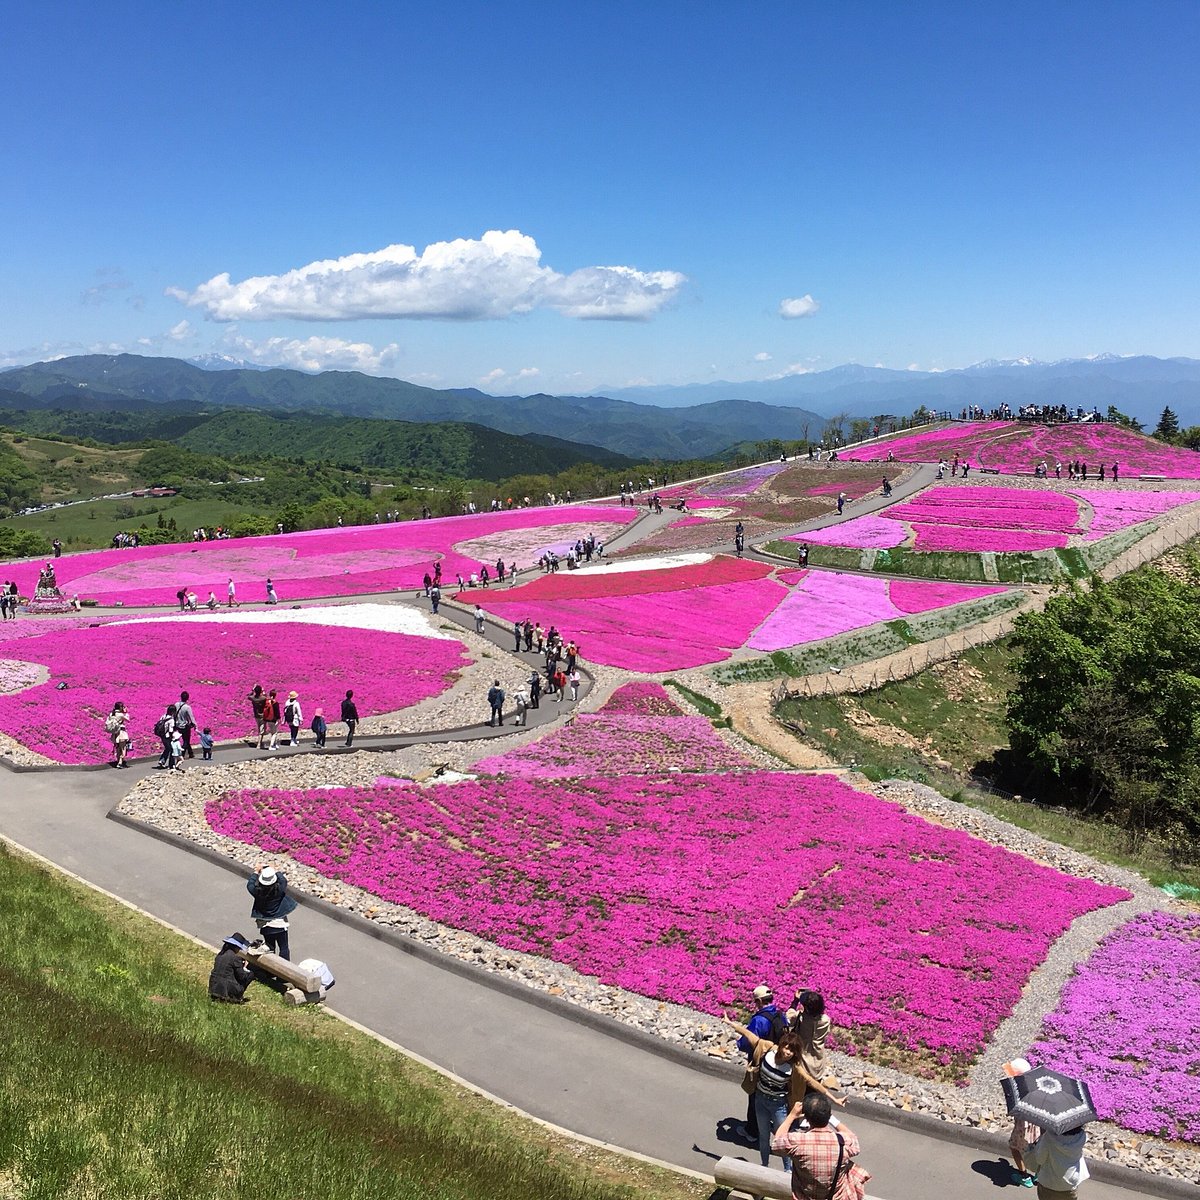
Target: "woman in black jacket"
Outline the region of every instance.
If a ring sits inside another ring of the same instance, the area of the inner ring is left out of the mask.
[[[297,902],[289,895],[286,876],[269,866],[260,866],[247,883],[247,889],[254,901],[251,914],[264,938],[268,949],[283,958],[290,960],[288,915],[297,908]]]
[[[238,951],[246,946],[246,941],[239,933],[224,939],[215,958],[208,985],[210,999],[224,1002],[242,1004],[247,1003],[245,993],[254,976],[250,968],[238,955]]]

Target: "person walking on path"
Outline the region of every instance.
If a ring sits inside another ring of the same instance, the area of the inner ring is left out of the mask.
[[[353,699],[353,690],[347,690],[345,697],[341,703],[341,721],[346,724],[347,734],[345,745],[351,748],[356,727],[359,721],[359,714]]]
[[[531,672],[528,680],[529,686],[530,703],[532,708],[537,709],[540,707],[540,697],[542,688],[541,683],[541,675],[536,669]]]
[[[227,585],[227,607],[231,608],[238,605],[236,597],[236,590],[233,578],[229,577]]]
[[[570,690],[570,699],[572,703],[576,703],[579,698],[579,692],[581,680],[580,674],[578,668],[573,666],[569,672],[567,678]]]
[[[514,653],[520,653],[522,648],[522,644],[524,629],[524,622],[518,618],[514,623],[514,638],[515,642],[514,649]]]
[[[154,769],[167,769],[172,768],[176,765],[173,755],[173,742],[175,735],[176,706],[172,703],[166,709],[163,715],[159,718],[154,727],[154,733],[159,738],[161,746],[160,758]]]
[[[529,705],[529,694],[524,683],[520,683],[514,692],[514,702],[516,710],[515,724],[519,726],[526,724]]]
[[[180,693],[180,699],[176,709],[176,723],[181,739],[182,758],[194,759],[195,756],[191,741],[196,724],[195,717],[189,701],[189,692],[185,690]]]
[[[858,1137],[850,1128],[833,1117],[830,1099],[821,1093],[809,1091],[789,1112],[771,1141],[771,1149],[791,1158],[793,1200],[862,1200],[870,1174],[852,1161],[861,1151]],[[808,1127],[793,1130],[794,1123],[802,1116]]]
[[[500,687],[499,680],[495,679],[487,694],[487,698],[490,708],[489,726],[503,725],[503,706],[505,698],[505,691]]]
[[[436,615],[439,608],[441,597],[441,590],[438,584],[434,583],[428,593],[431,605],[432,613]]]
[[[113,708],[105,722],[105,730],[109,734],[114,753],[114,768],[128,767],[126,759],[130,738],[127,728],[128,714],[124,702],[119,700],[114,703]]]
[[[289,732],[289,745],[294,746],[299,745],[298,735],[303,719],[302,708],[296,690],[291,690],[283,713]]]
[[[314,735],[314,743],[317,748],[324,748],[326,743],[327,725],[323,715],[323,708],[316,706],[310,728]]]
[[[837,498],[837,511],[839,515],[843,514],[846,498],[846,493],[840,492]]]
[[[484,634],[484,625],[485,615],[479,604],[475,604],[474,611],[475,629],[478,634]]]
[[[266,731],[265,712],[267,697],[261,685],[256,684],[247,698],[251,701],[253,718],[255,723],[257,740],[255,744],[255,749],[262,749]]]
[[[211,727],[206,726],[202,730],[200,736],[200,743],[203,761],[211,761],[214,743]]]
[[[268,577],[265,584],[266,592],[266,604],[278,604],[278,598],[272,580]]]
[[[259,865],[245,886],[253,899],[251,915],[260,930],[268,949],[286,960],[290,960],[289,930],[288,915],[296,909],[298,903],[288,893],[287,876],[268,865]]]
[[[1026,1169],[1025,1156],[1029,1146],[1038,1139],[1042,1132],[1040,1128],[1018,1117],[1014,1117],[1013,1129],[1010,1133],[1008,1141],[1010,1152],[1015,1168],[1011,1174],[1011,1181],[1019,1186],[1032,1189],[1036,1182],[1033,1174]],[[1011,1078],[1015,1078],[1028,1072],[1032,1067],[1024,1058],[1017,1058],[1005,1064],[1003,1069],[1005,1074]]]
[[[556,665],[553,671],[553,678],[555,697],[556,702],[561,703],[567,682],[567,678],[561,667]]]
[[[1078,1187],[1090,1177],[1084,1156],[1086,1133],[1082,1127],[1077,1127],[1059,1134],[1049,1129],[1043,1131],[1038,1139],[1026,1148],[1023,1155],[1025,1170],[1035,1173],[1038,1200],[1078,1200]]]

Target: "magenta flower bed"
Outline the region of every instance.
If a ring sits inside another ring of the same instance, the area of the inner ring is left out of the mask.
[[[1140,915],[1109,935],[1086,962],[1077,966],[1056,1010],[1047,1016],[1033,1052],[1037,1062],[1088,1080],[1100,1115],[1136,1132],[1200,1142],[1200,1026],[1195,1015],[1200,1011],[1200,918],[1156,912]]]
[[[1028,552],[1067,546],[1069,540],[1066,534],[1012,529],[987,529],[975,527],[966,528],[953,525],[914,524],[914,549],[927,552],[944,551],[985,552]]]
[[[228,578],[233,577],[240,602],[265,600],[264,579],[272,577],[281,602],[322,596],[359,595],[418,587],[436,559],[442,562],[444,578],[452,582],[459,571],[466,577],[486,562],[492,571],[499,556],[528,568],[546,546],[562,547],[595,529],[598,537],[635,519],[634,511],[618,507],[559,506],[252,538],[95,551],[65,556],[54,563],[62,591],[105,604],[146,605],[175,604],[178,589],[189,586],[203,603],[210,589],[224,605]],[[37,579],[38,563],[17,563],[3,568],[18,580],[24,594],[32,594]],[[461,543],[469,544],[470,556],[455,548]],[[523,555],[516,552],[517,545],[528,547]]]
[[[813,570],[805,576],[771,615],[752,635],[747,644],[750,649],[770,652],[838,635],[875,624],[1006,591],[1001,587],[971,588],[937,582],[913,581],[891,581],[882,578]]]
[[[199,725],[210,725],[217,740],[249,735],[252,725],[247,695],[254,684],[299,692],[306,718],[321,704],[329,721],[336,720],[344,690],[352,687],[362,716],[396,711],[443,692],[453,681],[455,672],[470,662],[458,641],[298,622],[277,628],[196,618],[185,621],[155,620],[52,631],[6,646],[4,657],[46,665],[50,680],[14,695],[0,695],[0,730],[32,750],[64,764],[102,761],[110,751],[102,722],[118,698],[129,706],[135,754],[158,752],[151,727],[168,704],[177,701],[181,689],[189,689]]]
[[[1200,492],[1159,492],[1098,490],[1071,493],[1093,509],[1093,517],[1084,540],[1092,541],[1158,516],[1180,506],[1200,501]]]
[[[616,689],[599,711],[614,714],[649,717],[676,717],[685,715],[683,711],[658,682],[647,680],[637,680],[622,685]]]
[[[557,627],[565,636],[579,641],[582,656],[591,661],[646,673],[657,673],[721,661],[744,641],[786,594],[784,587],[768,577],[772,568],[760,563],[721,555],[701,565],[607,574],[603,569],[547,575],[512,590],[470,591],[469,598],[506,623],[526,619]]]
[[[578,714],[569,726],[555,730],[530,745],[478,761],[472,770],[490,775],[530,778],[578,777],[588,775],[642,775],[670,770],[711,772],[749,767],[751,762],[722,741],[707,718],[697,716],[647,717],[601,711],[595,714]]]
[[[1014,1006],[1030,973],[1076,916],[1128,897],[1118,889],[1071,878],[958,832],[940,828],[829,777],[753,771],[740,773],[581,779],[546,787],[536,779],[298,791],[237,791],[205,806],[211,828],[270,854],[286,853],[312,869],[509,948],[561,961],[612,985],[715,1013],[742,998],[749,980],[812,984],[824,992],[838,1025],[937,1052],[944,1062],[966,1063]]]
[[[996,467],[1005,472],[1030,474],[1044,460],[1052,471],[1056,462],[1082,461],[1088,465],[1090,474],[1097,472],[1100,464],[1118,462],[1122,479],[1142,474],[1158,474],[1171,478],[1200,479],[1200,453],[1163,444],[1121,427],[1103,424],[1032,425],[1015,422],[966,422],[889,438],[840,453],[841,458],[853,461],[883,461],[890,450],[899,461],[952,462],[955,456],[976,466]]]

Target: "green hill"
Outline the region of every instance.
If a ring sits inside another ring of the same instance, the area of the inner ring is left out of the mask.
[[[270,456],[319,460],[393,472],[496,481],[520,474],[552,474],[583,462],[613,468],[628,466],[631,460],[604,449],[547,437],[526,438],[500,433],[482,426],[462,423],[422,423],[230,410],[216,414],[174,439],[189,450],[226,457],[237,455]]]

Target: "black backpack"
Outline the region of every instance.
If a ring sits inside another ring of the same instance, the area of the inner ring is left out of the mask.
[[[778,1045],[785,1033],[790,1029],[785,1014],[776,1009],[773,1013],[761,1014],[769,1017],[770,1027],[766,1036],[768,1040]]]
[[[161,739],[166,736],[167,726],[165,714],[157,720],[153,728],[153,734]]]

